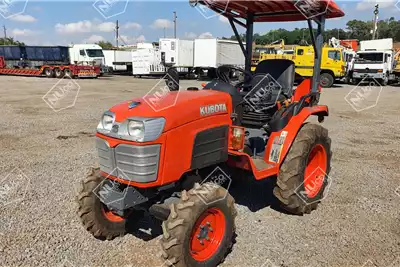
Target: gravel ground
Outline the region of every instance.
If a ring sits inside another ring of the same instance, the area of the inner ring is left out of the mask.
[[[126,77],[106,77],[95,80],[77,80],[80,89],[75,106],[55,113],[41,98],[56,83],[55,79],[10,77],[0,76],[0,95],[2,110],[0,122],[0,170],[3,174],[0,200],[0,266],[161,266],[162,262],[157,258],[160,223],[145,217],[132,233],[112,241],[99,241],[92,237],[82,226],[76,213],[75,195],[78,182],[85,177],[91,167],[98,165],[93,136],[102,112],[118,102],[143,95],[154,86],[157,80]],[[232,186],[232,194],[236,199],[238,211],[236,244],[221,267],[239,266],[269,267],[320,266],[400,266],[400,236],[399,220],[400,193],[394,192],[400,185],[400,177],[398,169],[400,150],[400,87],[386,87],[382,90],[377,106],[357,113],[344,99],[353,87],[346,85],[339,85],[334,88],[324,90],[320,103],[330,105],[330,115],[323,124],[329,129],[333,148],[332,171],[330,175],[332,182],[326,198],[316,211],[307,216],[296,216],[288,215],[271,208],[271,181],[253,183],[250,177],[239,185]],[[184,81],[182,87],[199,86],[200,82]]]

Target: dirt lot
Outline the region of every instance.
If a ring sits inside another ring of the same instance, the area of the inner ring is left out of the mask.
[[[96,80],[77,80],[80,90],[74,106],[55,113],[42,98],[54,85],[56,79],[9,77],[1,76],[0,83],[1,114],[0,119],[0,170],[3,174],[0,195],[0,252],[0,266],[144,266],[159,267],[162,263],[157,256],[160,224],[147,218],[130,234],[112,241],[98,241],[84,230],[76,214],[75,193],[78,183],[97,162],[93,136],[102,113],[116,103],[143,95],[156,84],[157,80],[126,77],[107,77]],[[323,124],[329,129],[333,148],[333,168],[330,176],[332,183],[326,199],[313,214],[300,217],[284,214],[270,207],[271,182],[253,182],[250,178],[239,186],[233,186],[232,193],[236,199],[238,212],[236,243],[222,266],[250,267],[341,266],[400,266],[400,179],[399,168],[400,142],[400,87],[388,86],[383,89],[376,107],[357,112],[343,99],[353,87],[346,85],[339,85],[334,88],[324,90],[320,103],[330,105],[330,115]],[[184,81],[182,87],[199,86],[200,82]],[[7,190],[13,186],[18,187],[18,191]]]

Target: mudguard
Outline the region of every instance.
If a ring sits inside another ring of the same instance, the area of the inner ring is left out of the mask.
[[[229,153],[231,156],[228,161],[228,164],[232,166],[248,170],[253,172],[255,179],[260,180],[278,174],[281,165],[296,137],[300,129],[310,115],[318,116],[319,121],[322,122],[324,117],[329,115],[328,107],[324,105],[317,105],[319,106],[308,107],[304,107],[297,115],[293,116],[287,125],[282,130],[272,133],[269,138],[265,151],[263,169],[258,168],[260,165],[255,163],[255,160],[251,158],[248,154],[242,152],[230,150]]]

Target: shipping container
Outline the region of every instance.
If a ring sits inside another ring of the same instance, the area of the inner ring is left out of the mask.
[[[231,65],[239,67],[244,68],[245,62],[245,58],[238,42],[234,41],[215,39],[196,39],[194,42],[194,67],[207,69],[210,68],[216,68],[222,65]]]
[[[161,53],[162,62],[167,66],[174,67],[181,67],[190,68],[194,66],[194,40],[185,40],[170,38],[161,38],[159,41]]]

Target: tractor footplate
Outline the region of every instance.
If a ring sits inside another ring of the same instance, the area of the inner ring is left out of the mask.
[[[98,195],[102,203],[106,205],[109,209],[117,211],[122,211],[133,207],[148,201],[148,198],[142,195],[138,190],[131,186],[126,186],[116,181],[106,179],[100,186],[98,193]]]

